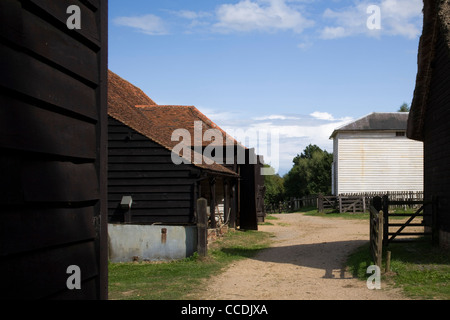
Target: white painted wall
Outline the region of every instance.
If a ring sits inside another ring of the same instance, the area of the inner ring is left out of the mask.
[[[133,257],[136,256],[141,260],[157,261],[160,260],[173,260],[182,259],[191,256],[197,249],[197,230],[196,226],[176,226],[154,225],[111,224],[108,224],[109,261],[114,262],[126,262],[133,261]],[[162,241],[162,229],[166,229],[165,241]]]
[[[334,194],[365,192],[392,191],[423,191],[423,143],[403,137],[397,137],[395,132],[338,132],[334,138]]]

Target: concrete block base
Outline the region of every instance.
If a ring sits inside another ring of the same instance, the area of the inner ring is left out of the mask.
[[[163,261],[183,259],[192,255],[197,249],[197,226],[150,225],[117,224],[108,224],[109,260],[113,262],[148,261]]]

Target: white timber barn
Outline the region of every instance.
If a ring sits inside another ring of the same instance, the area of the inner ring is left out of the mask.
[[[330,138],[333,142],[332,189],[333,195],[352,193],[423,191],[423,142],[412,140],[406,137],[407,124],[409,112],[396,112],[394,113],[372,113],[334,130]]]

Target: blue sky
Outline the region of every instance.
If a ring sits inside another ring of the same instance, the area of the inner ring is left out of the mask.
[[[278,172],[284,175],[292,166],[292,159],[311,143],[332,152],[332,141],[328,139],[334,129],[348,122],[372,112],[395,112],[403,102],[411,103],[417,70],[417,50],[422,27],[422,0],[328,0],[121,0],[109,0],[109,68],[144,91],[158,104],[193,105],[224,129],[233,132],[236,128],[275,131],[279,133],[279,151],[276,159],[267,154],[265,159],[271,159]],[[379,22],[381,28],[368,28],[368,24]],[[378,6],[379,16],[368,7],[372,5]]]

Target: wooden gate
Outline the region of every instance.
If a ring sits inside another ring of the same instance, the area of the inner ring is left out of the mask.
[[[335,196],[324,196],[321,194],[319,194],[317,203],[318,211],[323,213],[325,209],[334,209],[340,213],[353,212],[351,213],[362,212],[366,212],[366,205],[365,200],[366,200],[365,196],[341,196],[343,195]]]
[[[391,243],[396,242],[400,242],[417,241],[417,238],[408,238],[400,240],[398,237],[407,236],[407,237],[416,236],[431,236],[434,244],[437,240],[437,236],[435,232],[437,229],[435,225],[436,223],[436,208],[437,198],[433,197],[432,201],[419,201],[415,200],[401,201],[395,201],[389,200],[389,195],[384,195],[382,202],[382,207],[384,217],[383,240],[383,245],[387,246]],[[413,213],[389,213],[389,206],[402,206],[404,205],[410,206],[415,205],[419,208]],[[427,225],[423,219],[421,223],[413,222],[417,217],[430,217],[432,222]],[[390,217],[410,217],[406,222],[391,222]],[[405,231],[405,229],[412,227],[423,227],[425,231]],[[424,213],[425,206],[431,206],[431,213]],[[389,230],[392,227],[398,227],[398,229],[394,231]],[[426,231],[425,227],[430,227],[431,231]]]

